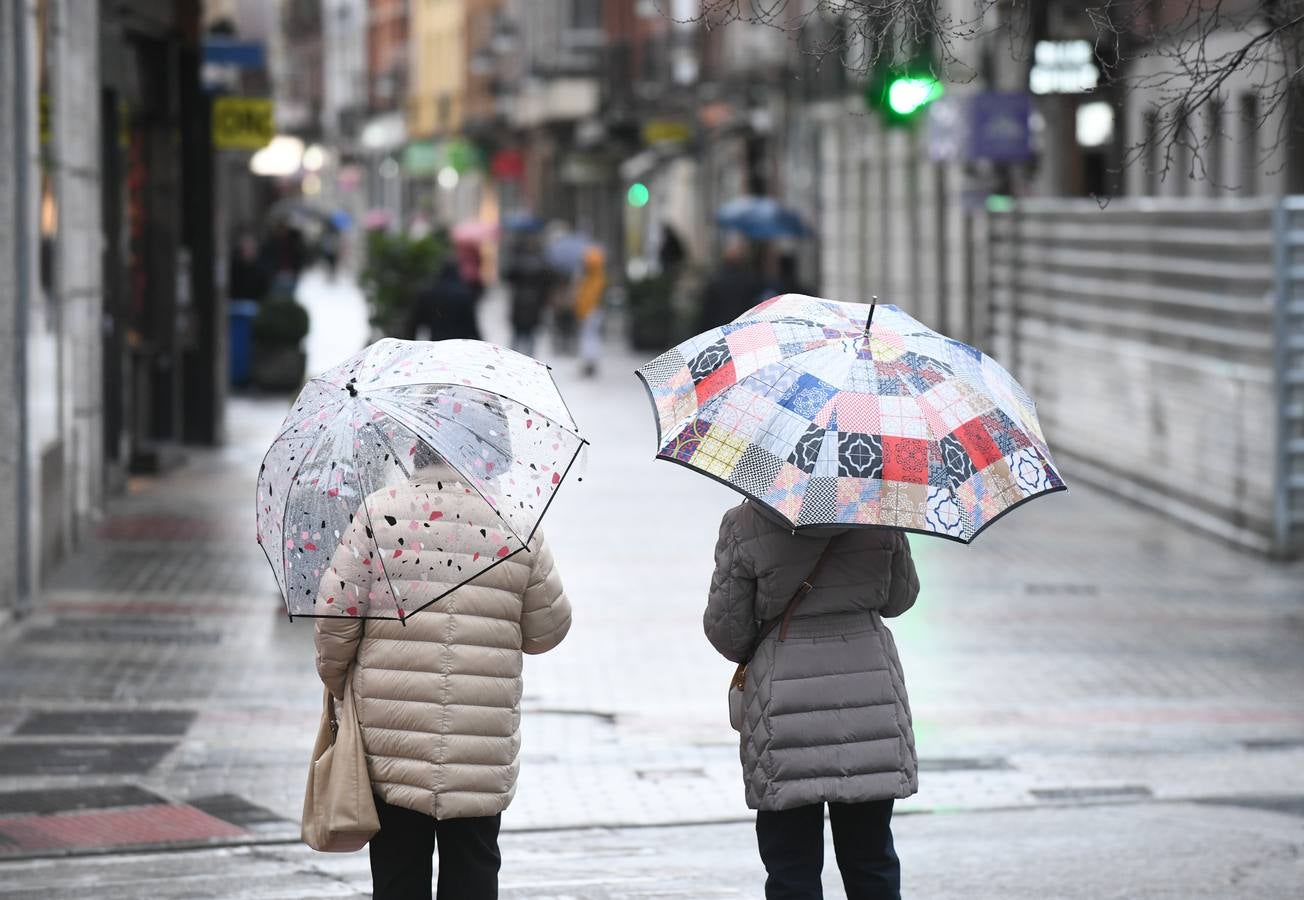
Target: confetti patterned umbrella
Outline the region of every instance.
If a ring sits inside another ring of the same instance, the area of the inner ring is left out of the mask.
[[[366,618],[401,619],[414,613],[391,589],[346,607],[316,605],[319,583],[354,516],[370,516],[377,495],[411,479],[418,467],[438,463],[455,471],[465,491],[490,506],[501,527],[456,530],[458,546],[426,547],[433,572],[441,562],[438,553],[459,557],[461,584],[526,547],[555,493],[586,442],[582,439],[547,366],[531,358],[478,340],[422,342],[384,339],[305,385],[264,460],[258,479],[257,532],[292,616],[355,615]],[[430,521],[438,519],[446,493],[430,490]],[[404,569],[403,578],[421,580],[421,573]]]
[[[1031,498],[1066,489],[1053,463],[1028,393],[999,364],[976,349],[932,331],[894,306],[850,303],[785,294],[762,303],[729,324],[686,341],[637,370],[652,398],[658,426],[658,457],[706,473],[781,514],[796,528],[836,525],[888,527],[937,535],[966,543],[1002,515]]]

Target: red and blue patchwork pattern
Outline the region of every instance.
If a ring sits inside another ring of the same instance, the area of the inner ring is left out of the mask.
[[[762,303],[733,322],[690,339],[638,370],[656,405],[660,456],[701,470],[780,512],[797,528],[836,524],[903,528],[967,542],[1000,515],[1031,497],[1064,489],[1027,393],[999,364],[976,349],[932,331],[893,305],[870,306],[785,294]]]

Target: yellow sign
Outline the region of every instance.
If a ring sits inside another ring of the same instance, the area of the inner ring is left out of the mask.
[[[662,120],[651,120],[644,124],[642,134],[645,143],[651,145],[666,143],[676,143],[687,142],[692,139],[693,133],[691,125],[681,121],[664,119]]]
[[[212,144],[219,149],[244,150],[258,150],[270,143],[274,135],[273,104],[269,98],[263,98],[225,96],[214,99],[212,111]]]

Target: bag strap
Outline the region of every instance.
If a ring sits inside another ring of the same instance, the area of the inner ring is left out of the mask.
[[[820,572],[831,555],[832,548],[839,536],[836,535],[829,540],[811,571],[803,581],[787,604],[783,613],[767,621],[760,631],[750,658],[763,640],[776,628],[780,628],[778,640],[781,642],[785,641],[792,617],[797,607],[812,590]]]

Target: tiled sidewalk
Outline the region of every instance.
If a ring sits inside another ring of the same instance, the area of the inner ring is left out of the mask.
[[[925,588],[917,608],[894,624],[910,688],[923,767],[920,795],[901,805],[906,810],[1062,807],[1092,802],[1304,795],[1304,653],[1304,572],[1246,556],[1074,484],[1072,492],[1033,503],[967,548],[921,538],[913,541]],[[281,403],[241,401],[232,406],[230,446],[220,452],[196,452],[181,471],[134,485],[86,548],[56,575],[39,610],[0,640],[0,856],[167,844],[293,841],[321,694],[312,670],[311,623],[288,622],[252,532],[253,483],[259,460],[285,407]],[[734,495],[679,468],[652,462],[652,424],[629,358],[620,357],[601,381],[582,381],[562,362],[557,375],[594,443],[584,480],[561,494],[546,524],[576,609],[576,628],[557,652],[527,661],[522,778],[517,801],[504,817],[504,830],[745,821],[735,739],[724,717],[724,688],[731,669],[700,637],[700,615],[718,518]]]

